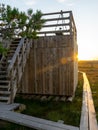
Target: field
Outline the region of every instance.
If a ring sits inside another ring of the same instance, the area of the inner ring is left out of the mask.
[[[79,71],[81,71],[86,72],[86,73],[91,85],[94,84],[98,84],[98,61],[79,61],[78,63],[78,67]]]
[[[87,76],[89,80],[92,92],[93,100],[94,100],[94,104],[96,112],[97,120],[98,122],[98,61],[79,61],[78,66],[80,71],[86,72]]]

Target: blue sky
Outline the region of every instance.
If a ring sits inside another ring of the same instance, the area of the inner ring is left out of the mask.
[[[32,8],[35,12],[37,9],[42,11],[43,13],[50,12],[56,12],[62,10],[64,11],[71,10],[73,11],[73,13],[76,25],[77,31],[77,36],[79,52],[79,57],[82,59],[87,59],[98,58],[98,0],[0,0],[0,3],[3,3],[7,5],[12,5],[10,6],[19,8],[19,10],[25,11],[30,8]]]

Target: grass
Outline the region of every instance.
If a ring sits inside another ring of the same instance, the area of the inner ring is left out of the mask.
[[[95,109],[96,113],[97,123],[98,121],[98,81],[92,84],[90,84],[91,86],[92,94],[94,102]]]
[[[81,76],[79,76],[79,81],[76,91],[74,100],[71,102],[65,101],[67,102],[59,101],[43,101],[31,99],[24,99],[23,96],[19,96],[17,97],[15,102],[21,103],[26,105],[26,111],[25,109],[22,113],[37,117],[42,118],[49,120],[55,121],[57,122],[59,120],[63,120],[65,124],[71,125],[74,126],[79,126],[80,122],[81,111],[82,101],[82,84],[83,82]],[[8,123],[7,129],[5,128],[6,129],[4,130],[9,130],[10,127],[10,130],[27,130],[29,129],[30,130],[30,128],[23,127],[15,125],[16,124]]]

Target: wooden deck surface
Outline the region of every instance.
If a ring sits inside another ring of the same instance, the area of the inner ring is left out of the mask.
[[[18,103],[8,104],[0,102],[0,111],[9,111],[14,110],[20,106],[21,104]]]
[[[10,106],[9,104],[8,109],[3,109],[5,110],[1,109],[0,110],[0,119],[3,120],[14,123],[22,125],[27,127],[32,128],[39,130],[39,129],[44,130],[79,130],[79,128],[63,124],[60,123],[47,120],[34,117],[23,114],[17,113],[13,111],[9,111],[11,107],[12,110],[12,106],[14,106],[14,104]],[[0,105],[1,107],[2,108],[4,107],[5,105],[2,106],[2,105]],[[6,107],[7,108],[7,104]]]
[[[96,118],[96,114],[93,101],[92,95],[89,82],[85,73],[83,73],[84,84],[83,87],[83,96],[82,111],[80,125],[80,130],[98,130],[97,122]]]

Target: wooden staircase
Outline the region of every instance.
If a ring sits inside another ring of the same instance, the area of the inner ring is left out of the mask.
[[[32,45],[32,41],[28,40],[24,38],[20,39],[18,38],[16,39],[12,42],[10,44],[8,49],[7,56],[2,58],[0,62],[0,102],[12,103],[14,102],[14,100],[17,90],[19,87],[20,80],[21,80],[25,65],[29,54],[31,45]]]

